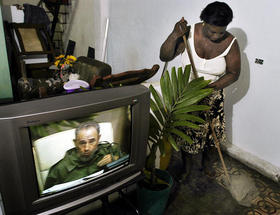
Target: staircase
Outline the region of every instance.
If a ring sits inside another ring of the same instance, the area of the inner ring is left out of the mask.
[[[67,28],[67,24],[69,24],[70,15],[72,10],[72,0],[40,0],[40,1],[37,6],[40,6],[44,8],[50,19],[52,23],[51,34],[51,38],[54,44],[55,51],[57,55],[64,53],[64,49],[65,45],[63,41],[63,36]]]

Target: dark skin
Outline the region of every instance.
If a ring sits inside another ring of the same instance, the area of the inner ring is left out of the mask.
[[[195,26],[194,38],[195,46],[195,51],[199,57],[207,59],[211,59],[216,57],[223,53],[225,49],[229,46],[234,36],[225,30],[227,26],[218,26],[212,25],[205,23],[197,23]],[[183,39],[183,35],[188,35],[190,28],[187,24],[183,17],[179,22],[176,23],[172,32],[168,37],[161,47],[160,52],[160,59],[166,62],[174,59],[178,55],[183,53],[185,49],[185,45]],[[219,90],[224,88],[230,85],[238,79],[240,72],[240,67],[241,62],[240,57],[240,51],[239,46],[237,40],[235,40],[229,52],[225,57],[226,65],[226,70],[225,74],[216,81],[210,84],[209,87]]]

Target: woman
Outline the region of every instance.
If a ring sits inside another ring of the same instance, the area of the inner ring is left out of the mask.
[[[187,36],[190,46],[192,55],[196,69],[198,73],[199,77],[203,76],[205,80],[211,80],[209,87],[216,89],[213,94],[202,101],[201,103],[211,106],[208,116],[215,122],[215,132],[220,142],[225,140],[224,128],[225,124],[223,106],[224,97],[223,92],[223,88],[227,87],[238,79],[240,71],[240,50],[236,38],[226,31],[228,24],[232,21],[233,15],[231,8],[225,3],[216,1],[206,6],[202,11],[200,16],[201,22],[191,26],[187,26],[187,22],[183,18],[175,24],[173,31],[162,45],[160,51],[160,59],[163,61],[169,61],[181,54],[181,57],[183,66],[190,64],[183,39],[183,35]],[[182,153],[184,168],[187,168],[185,160],[192,161],[192,169],[202,170],[203,152],[208,151],[214,144],[209,124],[207,119],[205,124],[201,126],[202,130],[186,130],[187,134],[191,136],[194,142],[192,145],[183,142]],[[205,112],[201,117],[206,118]]]

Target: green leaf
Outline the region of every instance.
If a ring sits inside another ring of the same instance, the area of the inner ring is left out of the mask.
[[[152,94],[153,98],[152,100],[151,98],[151,102],[154,98],[154,100],[156,103],[156,105],[159,110],[158,110],[162,115],[165,119],[167,116],[167,114],[163,103],[163,99],[162,97],[155,89],[151,84],[149,88]]]
[[[184,101],[192,98],[198,96],[202,95],[202,96],[206,97],[212,94],[213,90],[212,88],[207,88],[203,89],[196,89],[191,91],[187,93],[184,93],[181,99],[178,103],[180,103],[184,102]]]
[[[149,170],[153,169],[155,167],[155,163],[156,155],[153,153],[151,153],[147,156],[146,161],[146,168]]]
[[[170,105],[170,109],[171,111],[171,107],[173,106],[175,100],[174,95],[176,93],[174,93],[171,79],[169,73],[167,73],[165,78],[166,78],[167,87],[168,91],[168,98],[167,98]]]
[[[150,136],[156,139],[158,135],[159,137],[161,130],[161,126],[158,122],[156,118],[155,118],[153,114],[150,113],[150,122],[149,127],[150,125],[149,130],[149,136]]]
[[[170,77],[168,72],[166,72],[163,77],[160,81],[160,83],[162,95],[166,110],[169,112],[170,112],[172,104],[172,97],[171,97],[173,93],[172,94],[171,88],[171,84]]]
[[[176,72],[175,66],[174,68],[173,66],[171,76],[173,91],[173,97],[175,102],[178,98],[178,86],[177,81],[178,83]]]
[[[151,99],[150,103],[150,107],[152,111],[158,120],[163,126],[164,123],[164,119],[161,113],[161,111],[153,100]]]
[[[183,92],[183,88],[184,90],[185,86],[183,75],[182,67],[179,67],[177,73],[178,79],[177,77],[178,83],[178,92],[180,97]]]
[[[198,102],[204,98],[208,96],[212,93],[212,90],[208,88],[209,89],[205,89],[199,90],[195,92],[191,95],[189,95],[185,97],[182,100],[175,108],[175,110],[177,110],[190,105],[194,104]]]
[[[190,144],[194,143],[193,142],[191,138],[181,131],[177,129],[176,130],[175,128],[171,130],[172,133],[180,137],[184,140]]]
[[[157,144],[158,142],[158,140],[153,138],[152,136],[149,136],[148,141],[151,141],[153,145],[154,144]]]
[[[195,122],[204,123],[206,123],[204,122],[206,121],[201,118],[197,116],[190,114],[175,114],[174,117],[174,121],[179,120],[187,120]]]
[[[185,107],[177,110],[172,113],[175,114],[179,114],[191,112],[198,111],[202,111],[209,110],[210,108],[209,106],[205,105],[191,105],[186,107]]]
[[[179,151],[179,149],[176,142],[172,136],[173,135],[168,135],[168,140],[172,147],[177,151]]]
[[[150,85],[149,88],[150,91],[154,99],[155,100],[159,107],[164,107],[161,95],[160,94],[153,86],[154,85]]]
[[[210,82],[210,80],[208,81],[204,80],[204,77],[199,77],[197,78],[196,78],[190,81],[189,86],[189,88],[196,87],[201,87],[199,85],[202,83],[206,82]]]
[[[163,106],[166,112],[168,112],[168,105],[169,105],[167,101],[166,100],[167,89],[165,81],[165,78],[164,78],[166,74],[167,73],[168,73],[167,69],[166,71],[160,80],[160,86],[162,98]]]
[[[197,125],[188,121],[186,121],[180,120],[182,121],[177,121],[173,123],[173,126],[183,126],[195,129],[199,129],[201,128]]]
[[[190,65],[186,65],[184,69],[184,74],[183,75],[185,86],[187,86],[189,82],[190,75],[191,69],[191,65],[189,64]]]
[[[203,77],[199,77],[201,78],[193,79],[185,89],[184,93],[190,93],[196,90],[202,89],[209,85],[209,83],[212,81],[208,80],[204,80],[204,78]],[[212,89],[213,90],[212,88],[208,88],[208,89]]]

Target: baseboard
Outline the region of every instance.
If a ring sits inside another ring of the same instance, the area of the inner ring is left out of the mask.
[[[239,161],[245,165],[255,170],[261,174],[265,176],[278,183],[280,183],[280,168],[264,160],[263,160],[256,156],[240,148],[233,144],[222,144],[222,150],[224,151],[232,157]]]

